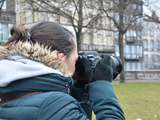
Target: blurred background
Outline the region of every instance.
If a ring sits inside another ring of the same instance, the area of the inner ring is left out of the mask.
[[[123,71],[114,83],[115,89],[126,114],[126,120],[160,120],[160,99],[159,95],[160,87],[160,21],[160,0],[0,0],[0,45],[6,42],[10,35],[9,29],[14,25],[21,25],[27,28],[41,21],[53,21],[58,23],[62,25],[72,31],[77,39],[78,47],[78,51],[84,51],[90,53],[96,52],[100,55],[112,55],[119,56],[121,60],[124,67]]]

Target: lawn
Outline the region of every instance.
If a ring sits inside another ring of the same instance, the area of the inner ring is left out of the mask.
[[[129,84],[125,84],[115,85],[114,87],[116,91],[118,97],[120,101],[122,108],[123,108],[126,115],[126,120],[135,120],[139,118],[140,118],[143,120],[160,120],[160,83],[131,83]]]
[[[125,113],[126,119],[127,120],[160,120],[160,83],[125,83],[127,84],[114,85],[114,88],[119,99],[121,105]]]

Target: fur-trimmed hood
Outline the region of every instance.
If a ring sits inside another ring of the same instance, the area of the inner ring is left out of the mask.
[[[35,44],[33,44],[29,42],[17,42],[19,43],[4,45],[5,46],[0,46],[0,87],[1,87],[5,86],[11,82],[19,79],[41,75],[52,73],[57,73],[65,75],[67,74],[65,72],[66,70],[65,64],[61,62],[58,58],[57,53],[59,52],[55,51],[51,51],[50,48],[45,47],[37,43]]]
[[[59,53],[55,50],[56,51],[51,51],[50,48],[44,46],[37,43],[33,44],[29,42],[18,42],[14,44],[12,43],[5,46],[0,46],[0,60],[3,59],[7,58],[8,56],[17,55],[23,56],[27,58],[35,61],[40,62],[48,66],[49,67],[51,67],[57,69],[57,68],[60,69],[65,69],[63,64],[58,58],[57,53]]]

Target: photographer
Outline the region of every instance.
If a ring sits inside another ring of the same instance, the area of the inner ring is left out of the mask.
[[[81,96],[77,96],[75,93],[77,89],[82,88],[88,83],[89,97],[92,108],[98,120],[102,119],[109,120],[125,120],[123,113],[120,107],[117,99],[112,88],[111,82],[113,78],[113,71],[111,65],[111,61],[109,57],[105,57],[98,62],[94,70],[92,70],[90,65],[86,58],[78,59],[77,47],[75,37],[68,30],[57,24],[52,22],[43,22],[34,26],[27,31],[23,29],[13,27],[11,30],[11,37],[8,42],[4,45],[0,47],[0,99],[1,97],[0,106],[0,119],[9,120],[78,120],[88,120],[87,116],[84,110],[80,105],[78,101]],[[71,78],[74,73],[74,80],[74,85]],[[82,69],[78,69],[81,65]],[[76,73],[75,70],[75,63],[76,65]]]

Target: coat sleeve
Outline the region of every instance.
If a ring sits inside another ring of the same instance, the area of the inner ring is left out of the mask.
[[[73,84],[72,88],[71,86],[71,91],[70,92],[71,96],[75,98],[79,103],[83,109],[89,119],[93,118],[92,117],[92,110],[91,105],[89,99],[88,87],[87,86],[85,87],[77,87]]]
[[[120,106],[111,84],[112,83],[102,80],[101,81],[97,81],[90,83],[89,88],[89,96],[93,110],[96,115],[96,119],[99,120],[125,120],[124,114]],[[59,92],[52,94],[45,100],[41,106],[40,112],[39,112],[38,116],[38,120],[62,120],[60,119],[67,120],[89,120],[86,115],[82,108],[79,104],[73,97],[68,95],[69,94],[64,94],[60,92]]]
[[[100,80],[98,81],[97,81],[90,83],[89,88],[89,93],[90,99],[94,113],[96,114],[96,119],[99,120],[125,120],[124,114],[120,106],[117,98],[112,87],[112,86],[111,82],[109,82],[104,80]]]

